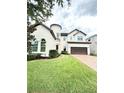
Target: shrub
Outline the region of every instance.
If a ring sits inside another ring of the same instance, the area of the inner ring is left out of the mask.
[[[62,51],[61,54],[69,55],[68,54],[68,52],[66,51]]]
[[[36,53],[38,54],[33,54],[27,55],[27,59],[28,61],[31,60],[40,59],[41,58],[41,54],[40,54]]]
[[[59,56],[59,54],[57,50],[50,50],[49,53],[49,57],[51,58],[55,58]]]
[[[41,54],[36,54],[36,59],[40,59],[41,58]]]
[[[92,56],[97,56],[97,54],[91,53],[89,54]]]

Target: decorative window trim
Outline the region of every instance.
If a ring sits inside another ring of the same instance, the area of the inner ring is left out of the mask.
[[[77,36],[77,40],[82,41],[83,40],[83,36]]]
[[[41,39],[41,46],[40,50],[41,52],[45,52],[46,50],[46,40],[45,39]]]
[[[33,52],[37,52],[38,50],[38,41],[34,41],[31,43],[33,43],[31,47],[32,51]]]

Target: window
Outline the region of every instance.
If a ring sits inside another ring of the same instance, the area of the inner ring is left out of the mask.
[[[72,40],[72,36],[71,35],[70,40]]]
[[[81,40],[79,41],[83,40],[83,37],[82,36],[78,36],[77,39],[77,40]]]
[[[66,41],[66,37],[63,37],[63,41]]]
[[[38,46],[38,41],[34,41],[32,44],[32,52],[37,52]]]
[[[59,33],[57,33],[57,38],[59,38]]]
[[[44,52],[45,52],[46,48],[46,40],[45,39],[41,39],[41,50],[39,51]]]

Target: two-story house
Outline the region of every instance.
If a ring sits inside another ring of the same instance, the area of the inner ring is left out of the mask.
[[[77,29],[73,29],[75,30],[68,32],[70,33],[63,33],[61,25],[57,24],[52,24],[50,27],[50,28],[45,25],[41,23],[39,23],[35,25],[36,29],[36,31],[32,34],[34,35],[36,39],[33,43],[32,48],[32,53],[41,53],[42,56],[49,56],[49,50],[58,50],[59,53],[61,53],[61,51],[66,51],[71,54],[82,54],[89,55],[90,53],[90,46],[91,42],[90,41],[86,41],[86,38],[87,34]]]

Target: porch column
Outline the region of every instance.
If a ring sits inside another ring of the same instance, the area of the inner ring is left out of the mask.
[[[89,56],[90,54],[90,47],[87,47],[87,52]]]
[[[68,44],[67,49],[68,53],[71,54],[71,49],[69,45]]]

